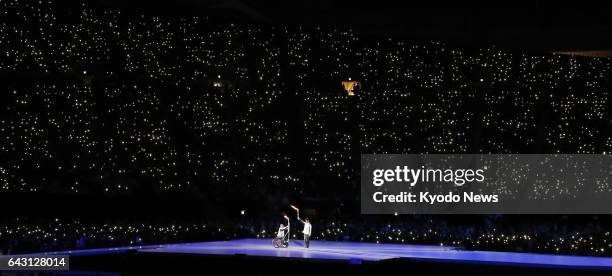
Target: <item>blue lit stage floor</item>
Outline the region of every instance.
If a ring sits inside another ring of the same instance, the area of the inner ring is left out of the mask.
[[[316,260],[344,260],[354,263],[358,263],[362,261],[377,261],[400,258],[418,261],[490,264],[520,266],[583,268],[590,268],[612,270],[612,258],[522,253],[483,251],[469,251],[447,246],[417,245],[383,244],[352,242],[312,241],[309,249],[302,248],[302,241],[291,241],[289,248],[273,248],[270,239],[243,239],[239,240],[174,244],[134,247],[125,247],[54,252],[47,254],[90,255],[120,253],[130,250],[146,253],[199,254],[210,255],[241,255],[265,257],[278,257],[301,258]]]
[[[400,253],[406,254],[411,251],[415,256],[434,254],[434,252],[448,252],[454,249],[450,247],[423,245],[404,245],[346,242],[318,241],[311,241],[310,248],[303,248],[303,241],[291,241],[288,248],[274,248],[270,239],[244,239],[238,240],[182,244],[166,245],[159,248],[139,250],[143,252],[205,254],[228,255],[242,254],[255,256],[278,257],[336,260],[353,260],[376,261],[395,258],[403,256]]]

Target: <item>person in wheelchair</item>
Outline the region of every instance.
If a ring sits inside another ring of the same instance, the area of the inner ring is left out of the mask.
[[[284,248],[288,247],[289,241],[290,223],[288,217],[284,216],[287,220],[287,227],[282,224],[280,224],[280,226],[278,230],[277,235],[273,240],[273,244],[275,248],[283,247]]]

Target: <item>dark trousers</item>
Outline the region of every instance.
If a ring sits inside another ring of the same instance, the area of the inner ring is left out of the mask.
[[[307,248],[309,248],[310,236],[311,235],[304,234],[304,246]]]

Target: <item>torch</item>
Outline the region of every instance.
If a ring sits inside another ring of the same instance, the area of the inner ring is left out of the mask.
[[[291,241],[290,240],[290,221],[289,217],[285,214],[283,216],[287,221],[287,242]]]
[[[297,206],[291,205],[289,206],[297,212],[297,217],[299,221],[299,208],[295,207]]]

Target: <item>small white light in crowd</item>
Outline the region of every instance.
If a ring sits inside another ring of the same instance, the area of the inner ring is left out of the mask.
[[[398,212],[394,212],[394,216],[398,216]]]
[[[241,210],[240,213],[241,215],[245,215],[245,210]]]

